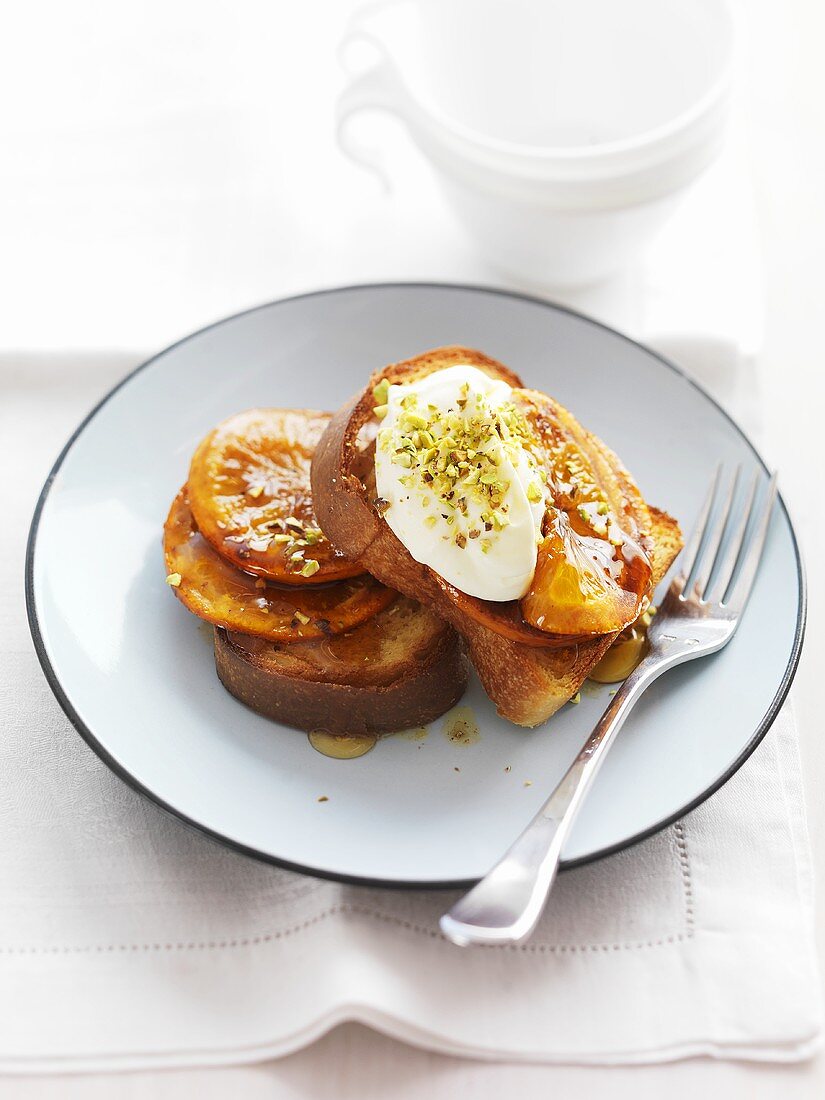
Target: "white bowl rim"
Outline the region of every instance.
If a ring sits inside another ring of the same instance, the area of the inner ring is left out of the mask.
[[[715,0],[724,27],[726,52],[721,64],[721,70],[709,88],[688,107],[674,115],[670,120],[626,138],[583,146],[532,145],[492,137],[459,121],[441,109],[426,92],[415,90],[402,71],[392,60],[381,39],[362,28],[356,28],[342,43],[358,38],[373,45],[384,58],[387,67],[424,123],[445,132],[446,136],[474,146],[478,151],[523,160],[550,162],[556,160],[569,165],[578,162],[584,165],[644,152],[675,138],[717,111],[721,113],[729,94],[735,54],[735,24],[730,0]],[[632,170],[636,165],[631,163],[628,167]]]

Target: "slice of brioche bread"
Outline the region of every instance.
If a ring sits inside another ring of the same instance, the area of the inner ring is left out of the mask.
[[[374,407],[373,389],[379,381],[410,382],[433,371],[457,364],[470,364],[518,389],[524,388],[520,378],[503,365],[477,351],[455,346],[440,348],[404,362],[394,364],[373,375],[363,392],[355,396],[334,416],[318,444],[312,464],[312,487],[317,519],[326,536],[349,557],[359,559],[373,576],[428,606],[457,629],[467,641],[471,659],[487,692],[502,716],[519,725],[531,727],[542,723],[574,695],[616,637],[615,633],[564,645],[549,639],[547,647],[531,645],[506,637],[466,614],[445,584],[427,567],[415,561],[373,505],[372,464],[364,459]],[[664,512],[649,507],[652,548],[653,586],[662,579],[682,545],[678,523]],[[602,460],[610,464],[619,480],[628,476],[610,450],[598,444]]]
[[[401,597],[369,621],[349,633],[315,641],[285,644],[218,629],[213,633],[217,674],[229,692],[263,716],[301,729],[353,735],[376,734],[426,725],[454,705],[466,689],[470,666],[461,639],[442,619],[408,598]]]

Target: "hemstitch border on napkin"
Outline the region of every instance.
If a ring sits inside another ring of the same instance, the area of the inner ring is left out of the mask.
[[[296,925],[268,933],[222,940],[182,942],[87,945],[44,947],[0,947],[0,955],[51,955],[222,950],[257,946],[287,938],[337,915],[353,914],[373,919],[437,941],[445,939],[437,928],[427,927],[369,907],[346,902],[328,908]],[[625,951],[665,946],[690,940],[695,935],[695,900],[688,846],[683,821],[676,821],[672,827],[684,898],[684,925],[682,930],[659,938],[625,942],[582,944],[529,943],[494,946],[487,948],[494,951],[505,950],[533,953],[575,953]]]

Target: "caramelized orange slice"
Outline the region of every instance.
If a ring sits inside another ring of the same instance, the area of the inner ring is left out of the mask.
[[[300,588],[273,584],[235,568],[214,551],[196,527],[185,486],[173,501],[164,529],[164,548],[169,581],[181,602],[198,617],[229,630],[285,642],[299,641],[343,633],[369,620],[397,597],[397,593],[366,574],[324,586]]]
[[[579,635],[585,634],[600,635],[622,630],[637,618],[647,593],[651,570],[647,559],[635,543],[625,536],[619,545],[613,545],[609,540],[576,531],[565,514],[561,512],[550,520],[550,527],[539,549],[537,565],[530,591],[521,599],[521,609],[525,620],[533,626],[556,634]]]
[[[635,483],[606,447],[578,424],[573,416],[544,395],[521,390],[520,402],[534,439],[534,450],[545,472],[552,497],[547,513],[533,581],[520,606],[526,623],[555,635],[601,635],[620,631],[639,616],[648,593],[652,569],[644,547],[649,546],[646,533],[650,523],[648,510]]]
[[[310,468],[313,452],[331,416],[318,411],[269,409],[253,409],[228,418],[205,437],[193,456],[188,479],[189,497],[195,521],[202,535],[222,557],[242,570],[285,584],[318,584],[360,575],[364,569],[335,550],[320,530],[315,519],[310,486]]]

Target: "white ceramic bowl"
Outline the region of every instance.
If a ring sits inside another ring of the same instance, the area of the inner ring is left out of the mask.
[[[391,178],[377,151],[358,147],[348,124],[353,114],[369,109],[387,110],[405,123],[415,143],[434,167],[447,201],[492,263],[520,280],[539,287],[580,285],[610,276],[642,250],[698,174],[711,162],[722,145],[728,106],[733,34],[727,0],[576,0],[473,0],[385,0],[356,15],[344,46],[368,42],[377,61],[353,79],[338,101],[338,134],[343,149],[356,160]]]

